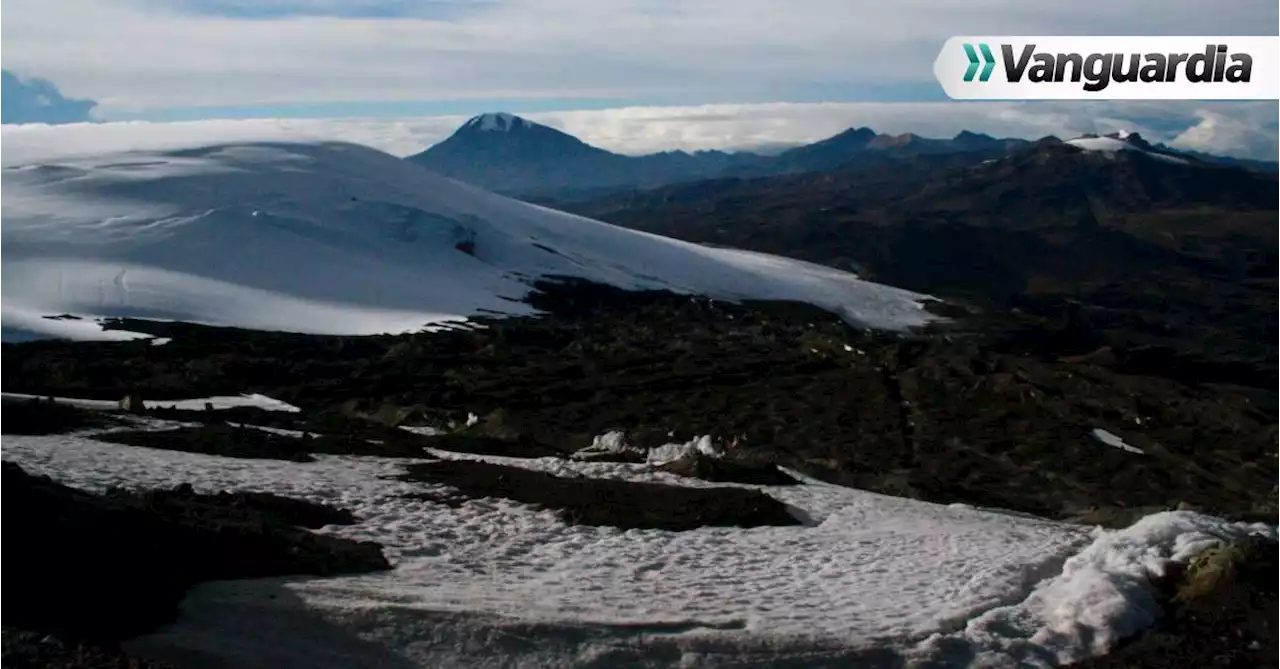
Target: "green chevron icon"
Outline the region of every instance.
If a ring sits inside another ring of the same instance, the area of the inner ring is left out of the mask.
[[[973,80],[974,76],[978,69],[980,63],[986,62],[979,77],[979,82],[984,82],[988,81],[996,63],[996,60],[989,47],[986,43],[979,43],[978,47],[982,55],[982,60],[980,61],[977,53],[972,45],[964,42],[963,47],[967,56],[969,64],[964,76],[964,81],[968,82]]]

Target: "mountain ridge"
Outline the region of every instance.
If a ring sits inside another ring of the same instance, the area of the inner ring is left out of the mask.
[[[639,155],[625,155],[594,146],[566,132],[505,112],[481,114],[466,121],[451,136],[406,159],[438,173],[510,196],[541,202],[589,200],[620,191],[657,188],[673,184],[725,178],[747,178],[829,171],[860,165],[886,165],[923,156],[949,156],[943,161],[955,164],[974,164],[1029,149],[1044,141],[1064,141],[1052,136],[1034,140],[991,135],[963,130],[948,138],[925,137],[915,133],[881,134],[868,127],[853,127],[826,138],[768,154],[749,151],[671,150]],[[1269,172],[1277,171],[1275,164],[1179,151],[1164,145],[1152,145],[1135,134],[1127,140],[1114,133],[1102,136],[1126,142],[1151,153]],[[1066,142],[1099,137],[1086,134]]]
[[[830,172],[697,182],[623,194],[565,206],[570,210],[625,226],[700,243],[775,253],[851,270],[865,277],[992,310],[1015,308],[1054,320],[1083,318],[1073,344],[1081,355],[1104,345],[1164,347],[1183,360],[1188,369],[1209,364],[1253,366],[1250,384],[1267,385],[1275,378],[1276,179],[1275,175],[1147,150],[1141,138],[1104,137],[1062,141],[1046,137],[1027,150],[973,164],[955,164],[945,155],[922,155],[877,165],[847,165]]]
[[[868,128],[850,129],[824,140],[766,155],[749,151],[695,150],[671,150],[634,156],[619,154],[591,145],[567,133],[502,111],[478,115],[465,122],[450,137],[405,159],[452,178],[514,197],[584,200],[618,190],[655,187],[710,178],[767,176],[777,174],[829,170],[862,156],[878,161],[880,154],[965,154],[976,159],[1001,154],[1029,143],[1025,140],[1009,139],[999,140],[975,133],[962,133],[952,140],[924,138],[910,133],[895,136],[878,134]],[[486,130],[500,127],[504,132]]]

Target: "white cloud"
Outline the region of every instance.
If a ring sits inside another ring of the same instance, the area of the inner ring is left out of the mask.
[[[1275,160],[1280,147],[1274,122],[1268,127],[1212,110],[1204,109],[1194,112],[1199,122],[1180,133],[1170,141],[1171,146],[1205,152]]]
[[[508,0],[470,4],[454,2],[442,17],[356,18],[299,15],[262,19],[199,15],[160,0],[7,0],[2,30],[5,67],[55,80],[69,94],[99,100],[105,113],[162,108],[358,101],[566,98],[697,100],[793,99],[801,91],[825,91],[824,97],[857,97],[858,86],[884,84],[932,84],[931,63],[943,41],[953,34],[1250,34],[1269,31],[1278,21],[1275,1],[1243,0],[1207,11],[1202,0],[1166,0],[1157,6],[1099,0],[901,0],[889,4],[835,0]],[[315,12],[332,11],[332,0],[299,0],[292,5],[316,5]]]

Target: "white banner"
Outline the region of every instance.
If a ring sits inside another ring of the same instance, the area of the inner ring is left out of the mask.
[[[1280,37],[1150,37],[1126,36],[1086,37],[962,36],[949,39],[935,61],[933,72],[949,97],[960,100],[1064,100],[1097,99],[1196,100],[1251,100],[1280,98]]]

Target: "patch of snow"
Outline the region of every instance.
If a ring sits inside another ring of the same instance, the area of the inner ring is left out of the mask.
[[[168,407],[185,410],[205,410],[211,404],[214,410],[241,407],[255,407],[269,411],[300,412],[299,408],[284,402],[259,394],[243,394],[238,396],[216,396],[204,398],[171,401],[165,400],[154,401],[144,400],[144,404],[147,408]]]
[[[307,433],[303,431],[242,423],[228,423],[233,427],[256,430],[276,435],[297,438],[303,438]]]
[[[626,441],[625,433],[621,431],[612,431],[595,436],[591,445],[587,448],[595,451],[614,452],[626,451],[629,447]]]
[[[1146,150],[1134,145],[1130,142],[1112,137],[1086,137],[1067,140],[1067,143],[1087,151],[1112,152],[1124,150],[1142,153],[1156,159],[1166,162],[1178,164],[1190,164],[1190,161],[1180,157]]]
[[[1277,534],[1275,525],[1236,523],[1188,511],[1161,512],[1144,518],[1128,528],[1101,532],[1089,547],[1063,564],[1061,574],[1037,586],[1026,599],[1011,606],[996,608],[972,620],[956,635],[939,635],[923,645],[922,652],[946,656],[958,646],[979,650],[979,658],[1038,658],[1055,666],[1080,661],[1109,651],[1121,640],[1151,625],[1161,612],[1152,581],[1164,575],[1173,563],[1183,563],[1212,544],[1257,533],[1274,538]],[[978,666],[1010,666],[1001,661],[990,661]]]
[[[416,426],[400,425],[399,429],[412,433],[427,436],[436,436],[446,434],[447,431],[436,427],[428,426]]]
[[[498,112],[500,113],[485,113],[472,118],[464,125],[477,128],[483,131],[497,131],[506,132],[515,128],[517,124],[524,124],[528,122],[521,118],[508,113]]]
[[[729,300],[758,299],[795,300],[829,309],[857,326],[905,329],[936,319],[920,303],[928,296],[868,282],[840,270],[764,254],[702,246],[636,231],[513,200],[445,178],[400,159],[359,145],[293,140],[253,141],[225,123],[171,124],[106,123],[69,126],[3,126],[2,229],[2,323],[5,341],[42,337],[123,338],[146,335],[100,331],[96,319],[124,316],[308,333],[361,334],[414,331],[484,313],[528,314],[534,311],[520,300],[540,277],[573,276],[629,289],[663,289]],[[83,321],[49,320],[41,316],[67,313]]]
[[[703,435],[684,443],[671,443],[649,449],[647,457],[648,462],[653,465],[658,465],[678,459],[694,453],[712,457],[720,457],[723,453],[713,444],[711,435]]]
[[[174,400],[144,400],[143,404],[146,409],[161,408],[174,408],[186,410],[206,410],[206,404],[211,404],[215,410],[240,407],[255,407],[270,411],[299,412],[299,408],[281,401],[259,394],[243,394],[238,396],[217,396],[201,398]],[[55,397],[54,401],[83,408],[115,410],[119,408],[119,401]],[[46,399],[46,397],[19,393],[3,392],[0,396],[6,399]]]
[[[173,338],[161,337],[156,337],[151,340],[151,346],[162,346],[167,344],[171,342]]]
[[[479,422],[479,418],[475,413],[469,413],[466,422],[466,426],[469,427],[473,426]]]
[[[610,453],[635,453],[641,456],[646,464],[635,471],[646,471],[644,467],[660,465],[696,453],[712,457],[722,457],[723,453],[715,446],[710,435],[704,435],[682,443],[669,443],[645,450],[631,445],[623,431],[611,431],[595,436],[591,445],[574,453],[571,457],[576,460],[589,459],[594,455]]]
[[[1145,454],[1142,449],[1129,445],[1120,437],[1106,430],[1099,428],[1092,429],[1092,436],[1102,443],[1112,447],[1121,449],[1131,453],[1140,454]],[[1137,423],[1141,424],[1140,419]]]
[[[44,317],[58,312],[39,308],[30,309],[14,304],[0,304],[0,341],[11,343],[55,338],[75,340],[124,341],[149,338],[153,335],[120,330],[103,330],[98,318],[50,319]],[[10,262],[6,256],[3,262]],[[0,227],[0,236],[4,233]],[[4,272],[0,264],[0,273]],[[8,280],[6,274],[4,280]]]
[[[635,453],[643,458],[645,450],[629,445],[624,431],[614,430],[593,437],[592,444],[573,453],[570,457],[576,460],[589,459],[593,456],[607,454]]]

